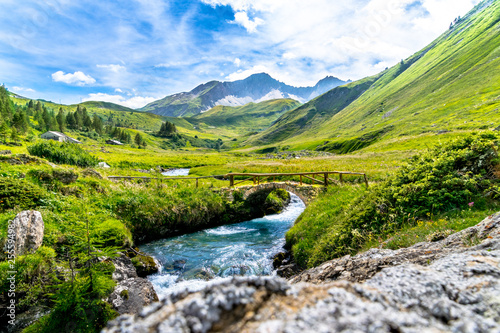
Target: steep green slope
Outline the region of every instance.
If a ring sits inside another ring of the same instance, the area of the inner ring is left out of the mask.
[[[246,144],[265,144],[279,142],[298,148],[315,148],[343,153],[364,147],[382,138],[392,138],[429,132],[450,131],[492,128],[500,125],[500,36],[500,0],[490,0],[482,2],[450,29],[427,47],[388,70],[376,76],[339,87],[284,115],[272,127],[248,140]]]
[[[88,108],[98,108],[111,110],[118,111],[122,111],[135,112],[136,110],[120,105],[108,102],[96,101],[89,101],[85,102],[79,104],[82,106],[84,106]],[[70,105],[75,107],[77,106],[75,105]]]

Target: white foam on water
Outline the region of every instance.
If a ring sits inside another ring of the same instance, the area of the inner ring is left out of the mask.
[[[223,226],[212,229],[210,229],[203,231],[206,233],[216,235],[228,235],[255,231],[258,229],[254,229],[236,226],[235,227],[227,226]]]
[[[181,168],[177,169],[172,169],[168,171],[162,173],[162,175],[167,176],[188,176],[189,174],[190,169],[186,168]]]

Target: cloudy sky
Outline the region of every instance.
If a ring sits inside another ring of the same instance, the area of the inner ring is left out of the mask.
[[[70,104],[88,100],[104,100],[135,108],[167,95],[190,90],[199,84],[212,80],[230,81],[244,78],[254,73],[266,72],[275,78],[290,85],[303,86],[313,85],[326,75],[355,80],[378,72],[409,56],[429,43],[447,29],[454,18],[467,13],[480,0],[203,0],[108,0],[104,1],[84,0],[0,0],[0,84],[4,83],[9,90],[31,98],[39,98]]]

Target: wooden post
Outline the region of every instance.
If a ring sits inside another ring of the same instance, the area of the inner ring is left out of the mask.
[[[302,175],[300,175],[300,183],[301,187],[303,184],[302,179]]]
[[[196,187],[197,189],[199,185],[198,181],[198,178],[196,178]]]
[[[366,186],[369,187],[368,180],[366,174],[364,174],[364,178]]]
[[[232,175],[230,175],[230,187],[234,187],[234,176]]]
[[[273,178],[273,182],[277,181],[276,180],[274,175]]]
[[[324,184],[326,188],[328,185],[328,173],[324,173]]]
[[[257,177],[253,176],[253,183],[255,186],[256,182],[256,178]]]
[[[341,172],[339,175],[339,179],[340,183],[343,183],[343,175]]]
[[[257,176],[257,184],[260,185],[260,176]]]

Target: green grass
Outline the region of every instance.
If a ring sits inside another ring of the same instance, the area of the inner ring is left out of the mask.
[[[297,220],[294,226],[287,232],[286,237],[287,246],[291,250],[296,261],[301,267],[306,267],[317,246],[317,242],[322,238],[326,230],[331,229],[337,222],[338,216],[344,213],[345,208],[349,206],[351,202],[362,194],[366,190],[363,186],[355,185],[346,185],[342,186],[333,186],[329,188],[327,192],[322,194],[310,204]]]

